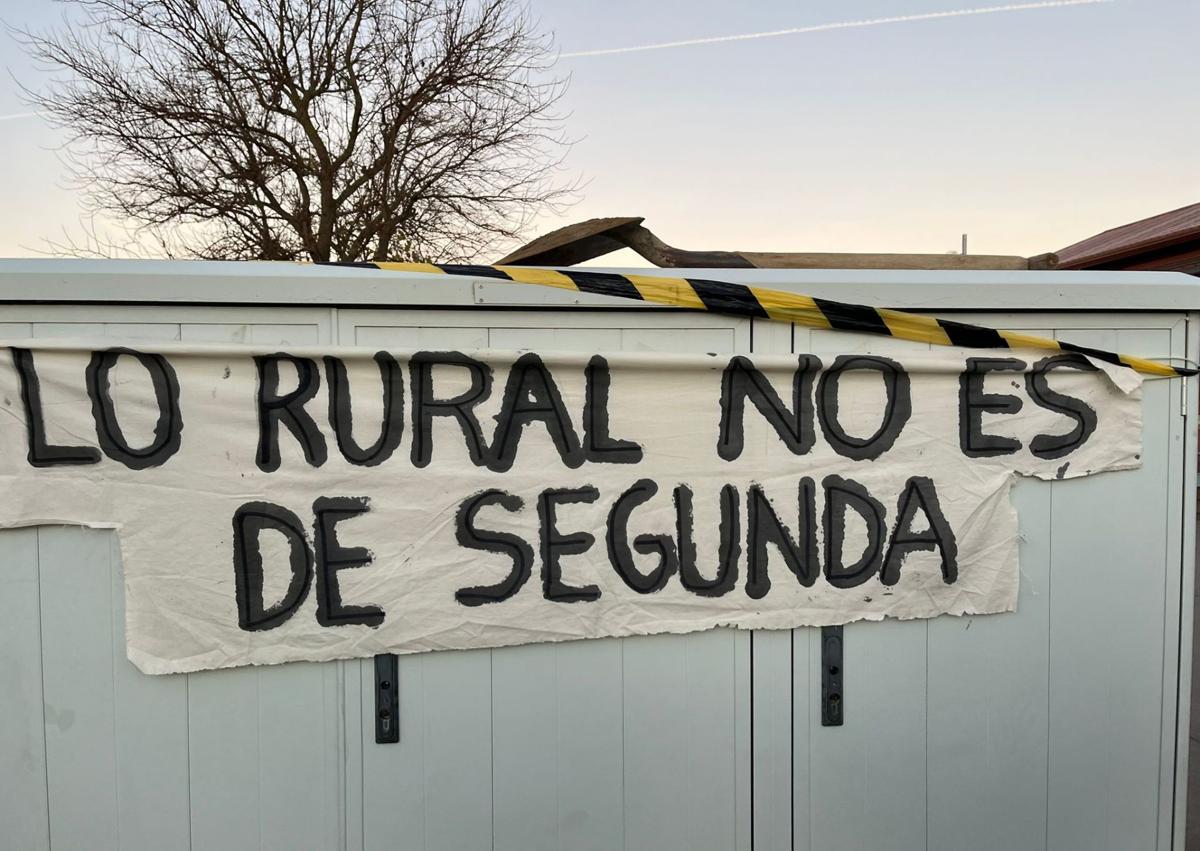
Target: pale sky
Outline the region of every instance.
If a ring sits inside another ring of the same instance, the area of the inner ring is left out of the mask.
[[[938,252],[957,250],[961,232],[970,234],[970,252],[1031,254],[1054,250],[1106,228],[1200,200],[1200,0],[1129,0],[956,16],[736,40],[723,37],[857,21],[1010,5],[992,0],[777,0],[735,3],[714,0],[528,0],[564,54],[712,38],[717,41],[660,49],[562,58],[561,69],[570,75],[568,132],[578,140],[566,159],[569,170],[587,181],[580,203],[539,230],[595,216],[641,215],[662,239],[684,248],[819,251]],[[0,256],[33,256],[45,251],[45,239],[78,232],[79,207],[55,152],[56,134],[36,116],[0,119]],[[13,40],[0,34],[0,62],[9,72],[0,84],[0,117],[28,112],[12,78],[36,84],[38,75]],[[62,9],[50,0],[2,0],[0,17],[12,27],[40,26],[57,21]]]

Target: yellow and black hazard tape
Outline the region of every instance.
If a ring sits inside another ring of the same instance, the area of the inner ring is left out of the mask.
[[[531,267],[387,262],[330,263],[391,271],[444,274],[545,286],[731,315],[795,323],[807,327],[875,334],[929,344],[992,349],[1027,348],[1079,353],[1109,363],[1129,367],[1145,375],[1167,377],[1196,375],[1199,370],[1165,364],[1154,360],[1105,351],[1027,334],[1000,330],[921,315],[806,296],[766,288],[712,280],[588,271],[581,269],[551,269]]]

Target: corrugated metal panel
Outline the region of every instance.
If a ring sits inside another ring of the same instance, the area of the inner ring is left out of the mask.
[[[1175,246],[1169,250],[1157,252],[1149,256],[1139,255],[1121,264],[1124,270],[1169,271],[1181,272],[1193,275],[1200,275],[1200,238],[1182,245]]]
[[[1058,251],[1059,268],[1083,268],[1161,248],[1181,242],[1200,238],[1200,202],[1102,232]]]

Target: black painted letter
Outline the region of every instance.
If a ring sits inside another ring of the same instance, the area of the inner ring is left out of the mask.
[[[283,507],[265,502],[251,502],[240,506],[233,518],[233,555],[235,579],[235,593],[240,629],[247,631],[265,631],[280,626],[292,616],[305,599],[313,577],[313,555],[308,545],[303,525],[297,516]],[[263,598],[264,572],[260,537],[265,529],[283,534],[290,547],[289,556],[290,581],[283,598],[268,608]]]
[[[21,396],[24,408],[28,443],[28,464],[38,468],[62,465],[84,465],[98,463],[101,457],[99,450],[91,446],[57,445],[48,443],[45,431],[44,414],[42,408],[40,382],[35,369],[31,352],[27,349],[12,347],[12,351],[15,368],[19,379]]]
[[[496,584],[469,587],[456,591],[455,598],[461,605],[474,606],[504,601],[517,593],[531,575],[534,556],[532,547],[517,535],[499,531],[480,529],[476,526],[476,516],[481,509],[493,505],[499,505],[507,511],[515,513],[524,507],[523,501],[516,495],[497,489],[490,489],[476,493],[462,503],[456,515],[456,538],[460,546],[485,552],[508,555],[514,565],[509,575]]]
[[[770,383],[747,357],[737,356],[732,358],[723,373],[720,403],[721,411],[717,451],[722,460],[730,461],[739,457],[744,447],[744,419],[745,403],[748,398],[793,454],[802,455],[810,451],[815,441],[812,396],[813,375],[821,368],[821,362],[815,355],[801,355],[792,382],[792,410],[788,410]]]
[[[372,553],[364,547],[344,547],[338,540],[336,527],[338,523],[370,511],[367,497],[320,497],[314,502],[313,509],[315,520],[315,545],[318,577],[317,588],[317,620],[323,627],[354,624],[378,627],[384,620],[384,611],[376,606],[345,605],[342,601],[341,591],[337,574],[341,570],[359,567],[371,563]]]
[[[1009,415],[1018,413],[1024,404],[1020,398],[1009,394],[988,394],[983,392],[984,380],[987,373],[992,371],[1021,372],[1027,367],[1025,362],[1015,358],[967,358],[966,369],[960,374],[959,413],[960,449],[967,457],[988,457],[1014,453],[1021,448],[1021,443],[1016,439],[995,435],[990,435],[982,433],[982,416],[983,412]]]
[[[641,446],[633,441],[611,438],[609,431],[609,392],[611,380],[607,360],[598,354],[590,359],[585,372],[584,437],[584,452],[587,460],[596,463],[634,464],[642,461],[643,451]]]
[[[373,444],[363,449],[353,438],[353,411],[350,389],[345,365],[340,358],[328,356],[324,358],[329,400],[329,419],[341,454],[349,463],[360,466],[377,466],[390,458],[401,441],[403,425],[403,375],[397,360],[387,352],[379,351],[374,357],[379,369],[382,388],[382,420],[380,436]]]
[[[851,588],[868,581],[881,567],[885,532],[885,512],[882,505],[859,483],[830,474],[823,481],[825,504],[823,527],[825,558],[825,575],[830,584],[839,588]],[[858,513],[865,523],[867,532],[867,544],[859,560],[851,566],[845,566],[843,552],[846,530],[846,512],[851,509]]]
[[[1037,457],[1044,459],[1056,459],[1069,454],[1084,444],[1094,432],[1097,426],[1097,416],[1095,410],[1081,400],[1055,391],[1049,387],[1047,376],[1050,371],[1059,368],[1067,368],[1093,372],[1099,369],[1080,354],[1062,354],[1048,357],[1038,361],[1026,375],[1027,391],[1035,403],[1045,409],[1066,415],[1075,421],[1073,429],[1065,435],[1038,434],[1030,442],[1030,450]]]
[[[284,424],[300,444],[306,461],[314,467],[320,467],[328,459],[325,440],[311,415],[304,409],[304,405],[316,395],[320,386],[320,374],[314,360],[282,354],[255,357],[258,374],[258,408],[259,440],[256,463],[263,472],[273,472],[280,467],[279,439],[279,423]],[[295,390],[279,395],[279,365],[284,362],[292,364],[297,371],[298,383]]]
[[[418,352],[413,355],[409,362],[412,386],[412,440],[411,457],[414,467],[426,467],[430,462],[432,451],[432,421],[435,416],[452,417],[457,420],[464,434],[470,459],[475,466],[486,466],[488,452],[482,436],[480,425],[472,410],[474,406],[487,399],[491,392],[492,372],[490,366],[458,352]],[[434,366],[462,367],[469,373],[470,387],[458,396],[443,399],[435,398],[432,375]]]
[[[884,357],[876,356],[843,355],[836,358],[832,366],[822,374],[818,382],[817,397],[819,401],[818,416],[825,439],[838,454],[853,460],[874,460],[892,447],[911,415],[911,383],[907,372],[896,362]],[[838,395],[840,380],[844,373],[856,370],[871,370],[879,372],[883,378],[886,397],[882,422],[874,434],[865,438],[852,437],[843,428],[838,420],[839,402]]]
[[[162,355],[142,353],[126,348],[114,348],[94,353],[86,370],[87,384],[100,447],[107,456],[131,469],[138,470],[159,466],[175,454],[180,447],[183,424],[179,404],[179,384],[174,370]],[[150,374],[159,412],[151,443],[141,449],[130,446],[124,435],[117,418],[111,392],[110,374],[121,355],[133,356]]]
[[[548,489],[539,494],[538,511],[540,523],[540,543],[542,566],[543,595],[548,600],[570,603],[584,601],[594,601],[600,597],[601,591],[596,585],[570,586],[562,581],[561,555],[584,553],[594,544],[594,536],[587,532],[561,533],[556,526],[556,506],[566,504],[591,504],[599,498],[599,491],[591,485],[573,489]]]
[[[537,354],[527,353],[518,358],[511,369],[502,400],[491,448],[492,456],[489,468],[498,472],[508,471],[512,467],[524,427],[531,422],[540,421],[544,424],[563,463],[570,469],[578,468],[583,462],[584,457],[577,435],[553,377]]]
[[[941,509],[934,484],[930,478],[915,476],[908,480],[898,502],[896,523],[884,559],[880,581],[885,585],[894,585],[899,581],[902,564],[906,555],[914,551],[939,551],[941,556],[941,569],[944,581],[949,585],[957,580],[957,546],[955,536]],[[928,527],[927,531],[915,532],[912,527],[918,508],[924,513]]]
[[[667,535],[640,534],[634,538],[632,549],[644,555],[657,554],[658,565],[648,574],[641,573],[635,565],[628,537],[628,521],[633,509],[651,499],[659,491],[657,486],[651,479],[641,479],[622,494],[613,505],[608,518],[607,531],[607,543],[610,562],[625,584],[638,593],[646,594],[662,590],[669,578],[678,570],[678,557],[674,541]]]
[[[817,552],[815,488],[812,478],[802,477],[799,484],[798,536],[794,538],[780,519],[759,484],[752,484],[747,494],[747,539],[748,560],[746,594],[753,599],[760,599],[766,595],[771,585],[767,569],[768,557],[767,544],[774,544],[790,570],[804,587],[812,587],[820,571]]]
[[[704,577],[699,571],[697,565],[697,551],[693,535],[694,524],[692,491],[685,485],[679,484],[674,491],[674,502],[676,510],[680,580],[684,588],[700,596],[719,597],[733,589],[737,580],[740,551],[740,515],[738,491],[733,485],[727,484],[722,487],[720,498],[719,545],[719,563],[717,575],[711,580]]]

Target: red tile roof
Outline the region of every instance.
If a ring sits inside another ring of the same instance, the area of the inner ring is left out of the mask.
[[[1060,269],[1085,268],[1171,246],[1185,241],[1200,239],[1200,202],[1108,230],[1057,251]]]

